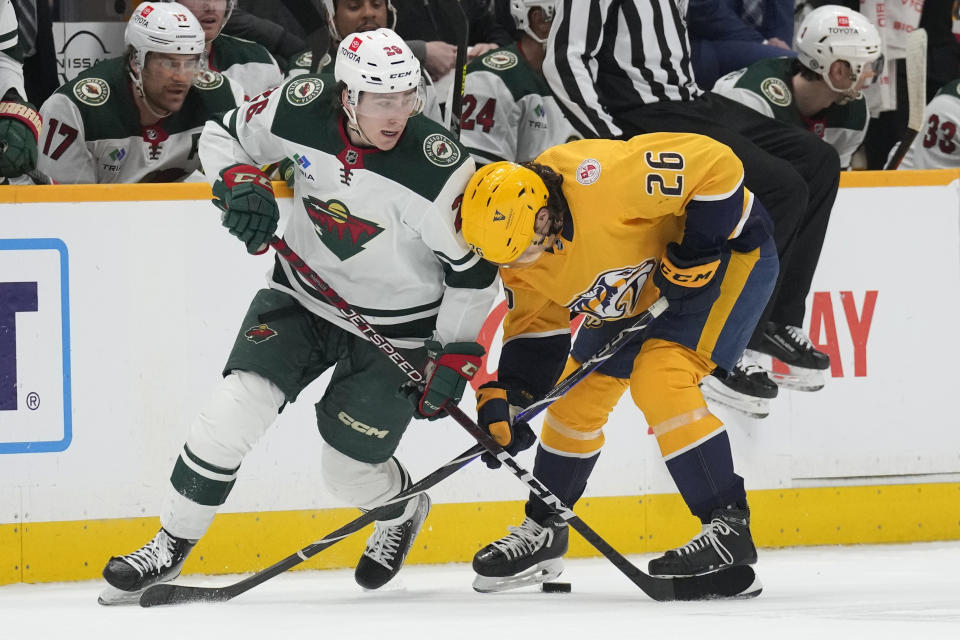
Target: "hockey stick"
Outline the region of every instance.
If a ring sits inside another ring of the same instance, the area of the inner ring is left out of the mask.
[[[444,410],[544,502],[552,507],[573,528],[651,598],[659,601],[688,600],[733,597],[752,597],[759,594],[759,586],[751,592],[757,582],[753,569],[748,566],[732,567],[726,570],[701,576],[677,578],[655,578],[640,570],[612,547],[531,474],[524,469],[486,432],[454,405],[446,405]],[[423,377],[396,350],[389,342],[366,322],[359,313],[341,298],[281,239],[274,237],[270,243],[293,267],[334,304],[343,316],[353,324],[388,356],[413,382],[423,382]],[[641,315],[647,322],[655,316],[649,309]]]
[[[139,602],[143,607],[199,602],[221,602],[229,600],[290,569],[359,530],[382,515],[393,505],[431,488],[467,464],[486,450],[482,445],[477,444],[397,495],[387,502],[365,513],[322,538],[268,567],[236,583],[222,587],[199,587],[171,584],[158,584],[147,588],[141,596]],[[515,418],[519,421],[529,421],[585,377],[591,371],[607,360],[666,308],[666,301],[659,300],[616,336],[595,355],[562,380],[540,400],[528,406]],[[281,239],[273,242],[274,248],[284,248],[283,256],[287,257],[289,249]],[[296,266],[298,258],[290,250],[288,259]],[[322,282],[327,296],[332,291]]]
[[[924,125],[923,116],[926,100],[927,35],[925,29],[919,27],[906,35],[906,64],[908,107],[908,123],[907,128],[894,154],[884,169],[889,170],[897,169],[917,134]]]
[[[467,61],[467,51],[469,44],[469,38],[470,22],[461,0],[450,0],[456,3],[463,22],[463,32],[462,37],[458,43],[454,70],[455,76],[453,80],[453,91],[449,113],[449,128],[458,140],[461,132],[462,107]]]

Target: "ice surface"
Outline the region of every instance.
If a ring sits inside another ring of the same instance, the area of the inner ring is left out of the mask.
[[[766,589],[756,600],[664,604],[651,601],[605,559],[569,560],[562,579],[574,585],[571,594],[544,594],[534,587],[490,596],[473,592],[470,586],[473,575],[469,565],[407,566],[391,584],[376,592],[364,592],[353,582],[352,571],[307,571],[284,574],[229,602],[146,609],[135,607],[101,607],[95,602],[102,582],[0,586],[0,630],[2,637],[69,640],[167,640],[324,639],[433,640],[567,638],[593,640],[612,638],[778,640],[784,638],[823,640],[960,638],[960,542],[879,546],[819,547],[761,551],[758,573]],[[236,576],[182,577],[185,584],[221,585],[236,581]],[[650,556],[632,556],[631,560],[643,568]],[[292,550],[278,550],[278,559]]]

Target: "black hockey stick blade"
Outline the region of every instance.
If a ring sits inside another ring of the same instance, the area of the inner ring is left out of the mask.
[[[653,578],[657,580],[669,580],[673,582],[673,600],[684,601],[690,601],[737,598],[744,599],[756,597],[762,592],[762,586],[753,568],[749,566],[736,566],[700,576],[667,579]]]

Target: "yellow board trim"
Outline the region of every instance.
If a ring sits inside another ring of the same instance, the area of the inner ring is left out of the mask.
[[[760,547],[909,542],[960,539],[960,483],[942,483],[750,491],[753,536]],[[158,518],[121,519],[0,525],[0,584],[53,582],[95,579],[112,554],[130,552],[151,538],[159,528]],[[184,573],[216,574],[254,572],[278,561],[358,516],[353,508],[316,511],[286,511],[243,514],[221,514],[185,564]],[[684,544],[701,529],[677,494],[589,498],[581,500],[575,511],[622,554],[655,553]],[[506,526],[522,521],[522,501],[434,505],[407,562],[423,564],[468,562],[479,548],[506,533]],[[302,569],[345,568],[355,566],[369,532],[368,528],[321,552],[298,567]],[[600,555],[578,535],[571,535],[569,558]],[[464,581],[470,581],[471,570],[464,566]]]
[[[210,186],[205,182],[184,183],[71,185],[35,186],[0,186],[0,203],[89,202],[114,201],[153,201],[200,200],[210,198]],[[846,188],[913,186],[942,186],[960,178],[960,170],[950,169],[935,170],[897,171],[854,171],[841,173],[840,188]],[[273,182],[277,197],[292,197],[292,191],[282,182]]]

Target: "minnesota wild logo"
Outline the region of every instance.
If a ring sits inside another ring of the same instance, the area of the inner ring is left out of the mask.
[[[346,260],[362,251],[367,243],[381,233],[384,229],[375,223],[352,215],[346,205],[340,201],[333,199],[326,202],[312,196],[302,198],[305,209],[311,220],[318,236],[326,247],[332,251],[340,260]]]
[[[276,336],[277,332],[271,328],[266,324],[259,324],[248,329],[244,334],[248,340],[256,344],[264,342]]]

